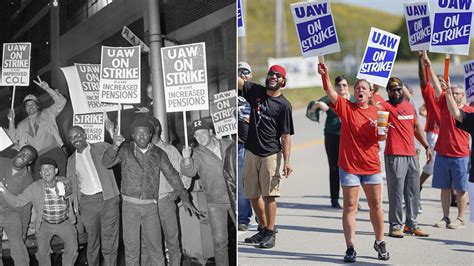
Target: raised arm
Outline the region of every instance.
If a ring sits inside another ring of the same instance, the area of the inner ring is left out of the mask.
[[[240,90],[242,90],[244,85],[244,81],[241,77],[237,77],[238,81],[238,90],[242,91]]]
[[[121,163],[121,158],[119,154],[120,150],[120,147],[125,140],[124,136],[118,135],[117,135],[113,137],[113,145],[112,145],[106,149],[102,158],[102,163],[106,168],[110,168],[120,163]]]
[[[426,70],[425,71],[427,78],[427,82],[431,82],[435,90],[435,95],[437,99],[438,99],[442,92],[441,84],[433,69],[432,68],[431,62],[426,54],[425,55],[424,62]]]
[[[38,77],[38,78],[40,82],[38,82],[34,80],[35,85],[36,84],[48,93],[52,98],[54,102],[55,103],[46,109],[50,111],[54,114],[54,116],[60,115],[59,114],[64,108],[67,102],[66,98],[56,90],[52,89],[47,82],[43,81]]]
[[[336,104],[338,96],[337,92],[334,89],[331,82],[330,81],[329,76],[326,65],[321,63],[319,63],[318,66],[318,72],[321,76],[323,81],[323,88],[327,95],[328,95],[329,99],[332,104]]]
[[[457,121],[462,122],[462,116],[458,106],[454,99],[450,86],[448,84],[446,94],[446,101],[448,109],[450,113]]]
[[[419,51],[418,56],[418,72],[420,83],[420,87],[421,89],[425,89],[428,82],[427,78],[429,78],[429,76],[427,77],[425,69],[425,64],[424,53],[426,53],[426,51]]]

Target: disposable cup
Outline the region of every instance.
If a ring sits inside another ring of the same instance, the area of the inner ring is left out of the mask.
[[[385,135],[385,129],[388,125],[389,112],[385,111],[378,111],[378,118],[377,122],[378,132],[379,135]]]

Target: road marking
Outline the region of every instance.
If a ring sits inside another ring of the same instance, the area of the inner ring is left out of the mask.
[[[324,143],[324,139],[318,139],[310,141],[309,141],[302,143],[297,144],[292,146],[292,151],[301,151],[308,148],[318,145],[322,144]]]

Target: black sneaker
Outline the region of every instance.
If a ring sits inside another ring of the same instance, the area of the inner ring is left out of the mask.
[[[356,258],[357,254],[354,248],[352,247],[348,247],[346,251],[346,253],[344,257],[344,262],[352,263],[356,262]]]
[[[274,231],[264,228],[264,236],[261,241],[259,245],[260,248],[273,248],[275,245],[276,239],[276,235]]]
[[[388,252],[386,250],[386,245],[384,241],[383,241],[379,244],[378,245],[375,241],[374,244],[374,248],[378,253],[378,259],[381,260],[389,260],[390,257]]]
[[[265,234],[265,229],[261,230],[260,229],[257,233],[250,237],[245,239],[244,242],[247,243],[257,244],[260,243],[263,238]]]
[[[258,225],[257,230],[259,232],[263,231],[265,228],[260,226],[261,225]],[[276,225],[274,226],[274,230],[272,230],[276,233],[274,234],[278,233],[278,229]]]

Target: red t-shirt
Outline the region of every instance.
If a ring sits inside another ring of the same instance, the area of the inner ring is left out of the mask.
[[[422,96],[424,100],[427,114],[425,128],[425,132],[433,132],[437,134],[439,134],[440,117],[440,109],[436,101],[435,93],[434,89],[430,83],[427,83],[426,87],[421,89]]]
[[[438,101],[438,105],[440,109],[441,113],[440,120],[440,129],[438,138],[435,147],[435,151],[444,156],[449,157],[467,157],[470,155],[469,142],[469,134],[462,130],[457,128],[455,124],[455,118],[451,116],[447,106],[446,99],[446,94],[444,91],[440,96]],[[474,108],[465,105],[460,109],[466,112],[474,112]]]
[[[349,173],[360,175],[370,175],[380,173],[380,162],[378,154],[379,150],[377,130],[376,124],[377,120],[377,108],[371,105],[366,109],[359,108],[355,103],[352,103],[348,100],[338,96],[336,105],[331,105],[340,118],[341,122],[339,157],[338,166]]]
[[[382,102],[381,104],[385,110],[389,112],[389,117],[388,122],[393,126],[389,128],[387,135],[384,155],[416,156],[414,128],[416,117],[416,112],[412,104],[405,100],[398,105],[394,106],[388,102]]]
[[[380,94],[375,94],[375,92],[372,96],[372,100],[374,105],[381,104],[381,103],[386,101],[385,100]]]

